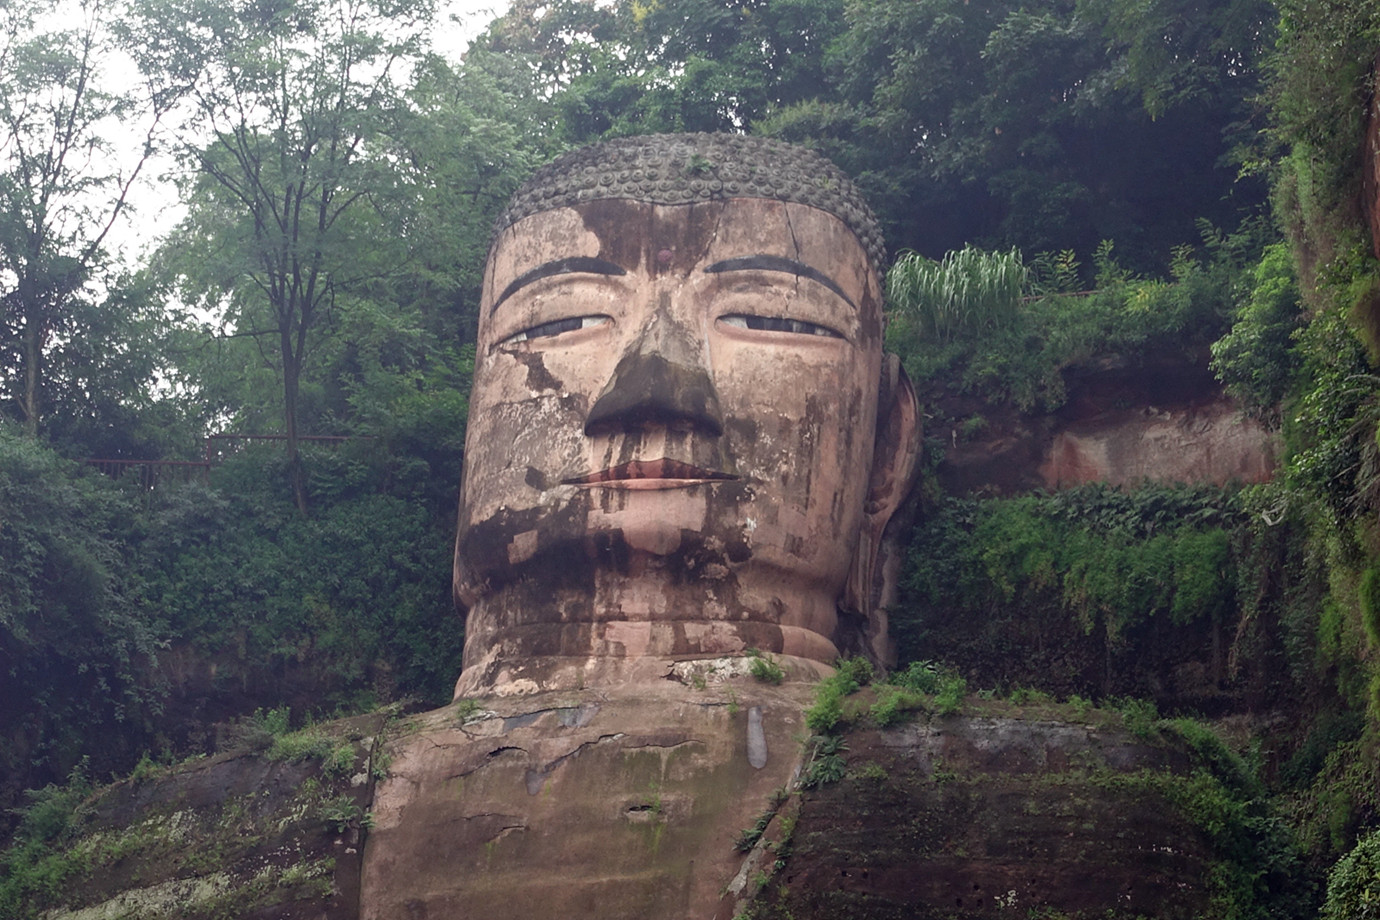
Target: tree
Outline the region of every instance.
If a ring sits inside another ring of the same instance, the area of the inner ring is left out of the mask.
[[[563,129],[571,141],[587,143],[603,137],[662,131],[745,131],[774,107],[812,98],[825,87],[824,52],[844,27],[843,0],[665,0],[653,3],[624,0],[609,5],[580,0],[540,3],[524,0],[495,22],[482,42],[490,51],[524,54],[544,80],[560,111]]]
[[[196,173],[185,185],[190,212],[181,229],[181,282],[185,294],[221,316],[225,334],[252,338],[260,345],[264,363],[279,374],[291,486],[299,511],[307,511],[307,491],[298,448],[301,433],[299,405],[304,374],[318,340],[340,302],[393,271],[400,258],[395,229],[381,224],[375,198],[395,185],[382,139],[390,117],[403,109],[406,71],[418,58],[433,11],[430,0],[234,0],[160,0],[140,5],[130,32],[131,48],[144,71],[183,97],[186,115],[179,129],[181,151]]]
[[[755,130],[819,148],[856,177],[877,206],[891,243],[935,256],[970,242],[993,249],[1017,246],[1030,253],[1070,248],[1087,255],[1104,239],[1115,239],[1137,269],[1162,268],[1172,246],[1196,239],[1195,217],[1232,228],[1241,209],[1261,203],[1260,184],[1239,186],[1232,155],[1251,96],[1258,89],[1260,41],[1236,41],[1244,26],[1218,47],[1199,48],[1218,20],[1205,4],[1115,4],[1113,0],[1097,2],[1100,20],[1072,0],[966,2],[962,0],[859,0],[846,6],[846,29],[825,54],[829,86],[812,100],[777,107]],[[1154,58],[1146,49],[1154,42],[1121,40],[1131,15],[1123,6],[1163,16],[1195,55],[1194,66]],[[1232,6],[1263,35],[1266,24],[1250,16],[1251,0],[1241,0]]]
[[[104,247],[109,232],[128,209],[130,193],[151,153],[168,98],[139,88],[119,93],[111,91],[107,66],[115,49],[108,24],[122,13],[110,0],[77,0],[67,10],[76,14],[76,25],[55,26],[57,16],[43,0],[15,0],[0,6],[0,415],[19,420],[28,436],[35,436],[48,409],[51,349],[90,334],[90,322],[110,323],[103,314],[119,306],[120,299],[102,298],[97,290],[108,264]],[[134,150],[121,150],[109,135],[116,126],[136,140]]]

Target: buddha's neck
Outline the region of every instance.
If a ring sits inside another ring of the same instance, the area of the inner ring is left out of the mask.
[[[540,594],[522,581],[483,596],[467,616],[464,668],[456,693],[516,692],[596,686],[666,677],[674,662],[740,656],[750,649],[831,664],[839,653],[831,640],[837,617],[834,599],[784,581],[767,579],[757,586],[734,579],[692,581],[651,577],[645,573],[635,577],[607,574],[596,578],[591,590],[560,589]]]

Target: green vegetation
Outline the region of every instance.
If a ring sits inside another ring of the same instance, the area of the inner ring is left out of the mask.
[[[1178,736],[1204,765],[1182,801],[1236,867],[1220,878],[1223,916],[1256,916],[1298,862],[1261,803],[1274,804],[1297,833],[1311,872],[1331,871],[1325,917],[1367,917],[1374,903],[1380,796],[1380,279],[1367,160],[1380,16],[1370,0],[1154,0],[849,0],[516,3],[458,63],[428,53],[429,4],[307,3],[105,2],[77,25],[54,22],[36,0],[0,9],[0,700],[0,827],[12,844],[0,861],[0,914],[17,915],[102,859],[153,843],[150,828],[99,851],[71,846],[95,777],[160,782],[181,756],[245,746],[334,782],[365,769],[354,740],[326,737],[313,721],[395,700],[448,701],[464,636],[447,585],[482,266],[493,216],[525,174],[556,151],[603,137],[651,130],[741,130],[805,142],[835,159],[872,197],[899,261],[888,277],[889,337],[925,402],[927,477],[901,595],[890,616],[902,663],[880,686],[864,659],[842,661],[809,710],[812,785],[847,778],[842,730],[991,703],[1111,714],[1136,736]],[[936,475],[947,451],[1065,411],[1080,374],[1206,368],[1283,441],[1277,481],[1247,488],[1089,486],[1054,494],[943,493]],[[136,201],[112,126],[173,166],[185,219],[147,254],[116,259],[113,236]],[[1238,716],[1258,773],[1192,727],[1159,713]],[[86,458],[196,462],[150,486],[133,467],[118,481],[76,461]],[[311,806],[325,826],[362,830],[366,816],[318,788]],[[116,92],[107,76],[115,53],[132,54],[146,79]],[[758,681],[783,681],[781,663],[759,655],[748,666]],[[285,435],[287,443],[206,439],[221,433]]]
[[[904,357],[907,370],[932,408],[939,409],[954,396],[978,397],[988,408],[1051,411],[1061,408],[1067,397],[1065,373],[1110,355],[1127,367],[1175,357],[1191,360],[1231,328],[1239,294],[1270,233],[1260,221],[1252,221],[1230,236],[1202,223],[1197,244],[1176,246],[1169,261],[1168,278],[1139,278],[1120,264],[1110,241],[1103,241],[1092,254],[1096,291],[1079,292],[1083,268],[1071,251],[1038,256],[1026,267],[1017,254],[989,254],[970,249],[952,255],[956,261],[940,266],[906,255],[891,269],[887,283],[893,298],[888,344]],[[1005,291],[977,297],[960,318],[923,320],[917,310],[955,295],[925,295],[918,274],[930,284]],[[1293,326],[1263,306],[1256,321],[1275,324],[1259,335],[1286,340]],[[1250,354],[1232,374],[1250,374],[1249,361],[1268,362],[1271,356]],[[964,420],[939,414],[931,429],[960,425]],[[1022,276],[1028,297],[1016,304]],[[1288,365],[1270,372],[1287,378]],[[1284,292],[1284,310],[1294,308]],[[966,280],[990,275],[987,281]]]
[[[749,665],[750,674],[758,681],[775,685],[781,683],[785,677],[785,671],[777,661],[769,655],[764,655],[756,649],[748,649],[747,654],[750,660]]]
[[[1026,283],[1026,270],[1017,251],[989,254],[970,246],[948,254],[938,263],[913,252],[903,254],[887,272],[886,295],[893,311],[892,319],[906,325],[905,337],[945,345],[959,336],[986,333],[1012,323]]]
[[[1373,832],[1364,838],[1348,853],[1337,862],[1329,873],[1326,900],[1321,916],[1322,920],[1372,920],[1380,916],[1380,832]]]
[[[1128,492],[1095,485],[1052,494],[1002,499],[945,498],[922,520],[913,537],[903,613],[892,620],[904,650],[944,648],[949,662],[976,662],[976,658],[1027,644],[1039,658],[1042,647],[1085,658],[1099,654],[1108,662],[1144,654],[1150,636],[1224,629],[1235,611],[1240,569],[1252,563],[1246,556],[1250,523],[1237,492],[1212,488],[1148,486]],[[1012,663],[981,673],[986,683],[1020,683],[1089,695],[1136,690],[1128,672],[1075,675],[1037,672]]]

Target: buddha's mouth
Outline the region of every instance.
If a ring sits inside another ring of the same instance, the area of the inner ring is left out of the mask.
[[[709,482],[737,480],[738,476],[700,468],[677,460],[664,458],[650,461],[638,460],[631,461],[580,477],[564,480],[564,484],[586,487],[597,487],[636,490],[647,490],[681,488]]]

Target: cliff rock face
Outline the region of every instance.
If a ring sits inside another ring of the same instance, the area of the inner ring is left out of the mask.
[[[272,739],[264,735],[246,749],[167,768],[155,767],[108,787],[78,805],[71,817],[72,833],[22,855],[12,852],[6,866],[25,889],[18,917],[40,916],[46,920],[221,920],[352,920],[357,917],[363,821],[372,793],[372,751],[388,716],[375,713]]]
[[[1169,747],[1136,739],[1122,730],[1018,716],[929,718],[891,730],[854,732],[848,736],[848,775],[840,782],[803,793],[787,860],[778,875],[779,885],[765,889],[759,916],[861,920],[981,920],[1033,916],[1184,920],[1204,915],[1209,903],[1207,880],[1213,856],[1203,837],[1155,781],[1188,772],[1188,758]]]
[[[965,438],[956,430],[931,432],[948,441],[938,473],[947,490],[958,492],[981,491],[1010,494],[1037,489],[1056,490],[1098,481],[1125,487],[1146,481],[1218,484],[1265,482],[1273,476],[1280,450],[1278,434],[1244,413],[1222,390],[1206,366],[1178,363],[1122,368],[1111,358],[1103,365],[1065,374],[1069,398],[1057,413],[1042,415],[995,410],[983,403],[959,401],[944,407],[953,418],[987,412],[977,434]]]
[[[855,726],[825,754],[804,720],[815,689],[804,680],[764,685],[730,663],[717,672],[685,671],[657,684],[467,701],[401,721],[368,718],[311,729],[260,751],[196,762],[107,788],[79,808],[78,832],[37,863],[27,915],[56,920],[111,918],[301,918],[305,920],[411,920],[415,918],[786,918],[997,920],[1012,916],[1187,919],[1206,912],[1224,863],[1185,805],[1206,795],[1202,771],[1180,740],[1128,734],[1115,712],[1033,709],[970,699],[964,714],[926,714],[923,702],[901,726],[870,728],[871,690],[845,699],[844,717]],[[825,755],[843,758],[830,781],[813,784]],[[65,869],[47,876],[44,860],[59,860]]]

